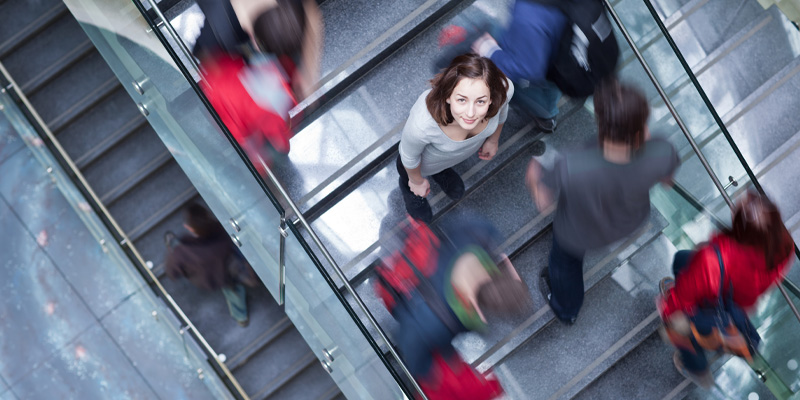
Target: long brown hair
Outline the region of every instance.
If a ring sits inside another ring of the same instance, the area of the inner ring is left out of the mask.
[[[766,196],[753,191],[748,191],[743,199],[738,202],[733,215],[731,228],[723,230],[723,233],[733,238],[739,243],[756,247],[764,252],[765,260],[768,270],[773,270],[789,256],[793,250],[793,241],[791,236],[783,223],[780,213],[776,205]]]
[[[478,79],[483,81],[489,88],[491,102],[485,118],[489,119],[495,116],[506,101],[509,85],[505,75],[490,59],[473,54],[464,54],[454,58],[448,67],[438,74],[430,81],[432,89],[426,98],[427,109],[435,121],[442,126],[448,125],[454,121],[447,99],[451,96],[457,84],[464,78]]]

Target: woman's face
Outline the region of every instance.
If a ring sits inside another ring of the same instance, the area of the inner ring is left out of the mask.
[[[468,131],[474,129],[485,118],[491,103],[489,88],[483,80],[468,78],[462,78],[455,87],[447,102],[456,123],[463,129]]]

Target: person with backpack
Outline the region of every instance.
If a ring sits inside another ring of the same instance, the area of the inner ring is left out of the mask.
[[[664,278],[659,285],[663,295],[656,300],[664,326],[663,333],[677,349],[673,357],[674,366],[685,376],[702,387],[709,388],[714,384],[704,350],[722,350],[751,360],[756,350],[761,339],[745,313],[753,309],[759,297],[782,280],[792,264],[794,247],[791,236],[785,227],[777,207],[765,196],[749,190],[736,204],[732,212],[732,226],[713,235],[709,241],[692,250],[682,250],[675,254],[673,265],[673,277]]]
[[[539,287],[559,321],[572,325],[576,320],[584,298],[583,260],[586,251],[600,248],[627,237],[644,224],[650,214],[650,189],[659,182],[670,184],[679,163],[678,153],[673,145],[665,139],[650,137],[647,123],[650,109],[642,91],[609,78],[597,88],[593,98],[599,139],[558,156],[553,167],[547,170],[532,158],[525,179],[539,212],[549,212],[555,203],[555,215],[553,219],[553,240],[548,267],[541,270]]]
[[[165,235],[165,241],[167,246],[166,273],[170,279],[186,278],[197,287],[210,291],[220,290],[223,294],[231,315],[241,327],[247,327],[249,320],[246,299],[246,290],[244,285],[253,286],[259,282],[253,270],[235,246],[224,229],[212,214],[201,205],[194,203],[183,209],[184,226],[189,233],[179,237],[169,230]]]
[[[414,218],[430,224],[432,217],[432,210],[426,198],[430,192],[429,176],[439,185],[447,196],[457,201],[465,194],[465,186],[460,176],[451,168],[475,154],[482,160],[491,160],[497,153],[500,135],[508,114],[508,101],[513,97],[514,86],[489,59],[472,54],[464,54],[453,59],[449,66],[436,75],[431,81],[432,88],[422,93],[412,107],[401,136],[396,167],[400,177],[399,184],[407,212]]]
[[[542,132],[551,133],[557,128],[558,102],[563,92],[572,97],[586,97],[592,94],[596,85],[613,72],[616,66],[619,50],[601,0],[519,0],[514,3],[511,20],[505,31],[495,38],[487,32],[472,43],[472,50],[482,56],[490,58],[514,83],[517,89],[517,100],[532,114],[535,123]]]
[[[487,315],[491,312],[502,314],[518,314],[531,307],[529,291],[506,256],[495,253],[499,235],[495,228],[483,220],[468,220],[444,228],[441,235],[437,235],[424,223],[408,218],[404,231],[403,246],[380,262],[377,268],[376,292],[399,325],[394,339],[400,354],[412,375],[418,382],[429,399],[493,399],[504,393],[498,381],[483,376],[461,359],[451,342],[459,334],[470,331],[480,331],[487,328]]]

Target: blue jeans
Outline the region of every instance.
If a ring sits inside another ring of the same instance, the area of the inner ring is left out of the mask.
[[[548,270],[551,290],[550,306],[557,317],[564,322],[575,320],[582,305],[584,294],[583,267],[584,254],[573,254],[562,248],[554,235],[552,248],[550,253],[549,266]]]
[[[428,377],[433,363],[433,354],[438,351],[446,360],[456,353],[451,343],[455,335],[436,315],[428,306],[418,293],[414,293],[410,299],[398,303],[392,312],[399,325],[398,330],[395,334],[395,343],[410,373],[417,379]]]
[[[703,348],[698,345],[694,338],[692,338],[693,351],[685,349],[678,349],[681,359],[685,368],[691,372],[697,374],[704,372],[708,367],[708,362]],[[679,274],[687,268],[690,260],[694,252],[690,250],[681,250],[676,253],[674,257],[672,269],[673,269],[673,275],[677,278]]]
[[[244,286],[238,283],[231,287],[224,287],[221,289],[227,303],[231,316],[238,322],[243,322],[248,320],[248,313],[246,301],[246,292]]]
[[[543,82],[533,83],[523,89],[522,84],[515,82],[515,93],[512,101],[516,101],[536,117],[544,119],[554,118],[558,113],[558,109],[557,104],[562,94],[555,84],[549,81],[541,81]]]

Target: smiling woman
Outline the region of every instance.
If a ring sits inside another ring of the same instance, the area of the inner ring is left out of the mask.
[[[508,103],[513,95],[513,85],[490,59],[471,54],[465,54],[455,58],[449,66],[431,80],[432,89],[422,93],[413,106],[401,137],[397,167],[400,177],[400,186],[406,209],[413,218],[429,223],[432,218],[432,211],[426,198],[430,191],[430,183],[426,177],[430,176],[451,199],[458,200],[463,196],[465,188],[461,177],[451,168],[476,153],[481,160],[491,160],[497,152],[500,134],[508,112]]]

